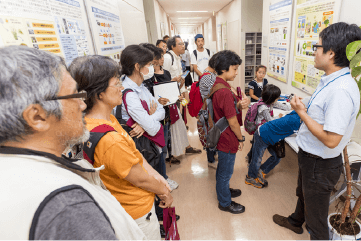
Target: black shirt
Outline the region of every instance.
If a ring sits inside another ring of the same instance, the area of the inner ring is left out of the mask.
[[[254,91],[254,95],[258,97],[259,98],[260,98],[263,90],[263,87],[267,85],[268,83],[267,79],[263,79],[263,85],[260,87],[257,82],[256,80],[252,80],[248,85],[249,89],[253,89]],[[251,102],[257,102],[258,100],[251,98]]]

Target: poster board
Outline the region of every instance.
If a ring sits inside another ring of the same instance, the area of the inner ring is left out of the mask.
[[[82,0],[34,0],[30,1],[24,0],[18,0],[15,2],[12,0],[2,0],[0,3],[0,42],[3,46],[16,45],[23,45],[47,51],[64,57],[68,66],[73,59],[79,56],[89,55],[94,53],[92,44],[90,41],[90,35],[87,23],[85,8]]]
[[[226,22],[222,24],[222,50],[226,50],[228,49],[227,40],[227,22]]]
[[[110,0],[84,0],[86,7],[88,15],[89,24],[91,29],[96,54],[110,57],[119,63],[121,52],[125,47],[125,43],[121,24],[117,2]]]
[[[268,45],[268,64],[267,75],[273,78],[283,82],[287,83],[288,70],[291,39],[292,14],[293,0],[273,0],[269,8],[270,24],[269,30]]]
[[[218,24],[216,29],[217,33],[217,51],[221,51],[222,49],[222,25],[220,24]]]
[[[338,21],[340,12],[341,0],[297,0],[295,19],[295,37],[293,73],[292,86],[302,90],[309,94],[313,93],[320,82],[321,77],[324,73],[323,71],[319,70],[314,67],[313,47],[318,41],[320,32],[329,25]]]

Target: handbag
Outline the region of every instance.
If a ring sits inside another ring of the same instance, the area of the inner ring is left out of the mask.
[[[169,207],[171,208],[167,208],[163,209],[163,224],[165,231],[166,235],[165,240],[180,240],[180,238],[177,227],[176,219],[175,208],[173,207]]]
[[[273,145],[272,145],[269,147],[275,151],[278,158],[284,158],[285,156],[285,140],[283,140],[285,139],[281,140]]]

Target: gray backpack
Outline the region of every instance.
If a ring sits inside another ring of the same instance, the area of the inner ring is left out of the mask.
[[[199,113],[199,121],[201,124],[205,134],[206,140],[206,147],[212,150],[216,149],[219,139],[221,135],[226,129],[229,125],[227,120],[224,116],[215,123],[214,120],[214,115],[212,99],[213,94],[217,91],[221,89],[227,89],[231,91],[231,89],[222,84],[218,84],[213,86],[209,95],[204,101],[203,105]],[[237,104],[237,98],[232,94],[234,98],[235,108],[238,115],[239,112],[236,106]]]

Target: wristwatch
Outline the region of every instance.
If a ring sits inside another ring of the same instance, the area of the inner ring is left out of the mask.
[[[244,142],[245,140],[245,136],[242,136],[242,140],[238,139],[239,142]]]

